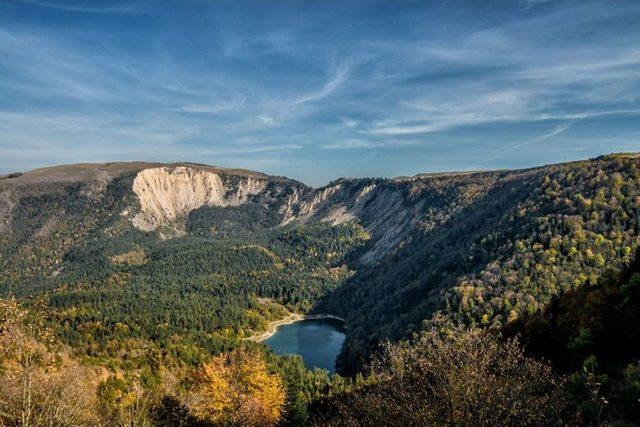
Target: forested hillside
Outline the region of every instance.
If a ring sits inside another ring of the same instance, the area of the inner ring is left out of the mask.
[[[559,372],[568,376],[571,403],[575,405],[592,420],[599,422],[609,419],[633,423],[640,418],[640,257],[637,253],[632,262],[620,270],[610,269],[598,280],[573,289],[558,296],[542,311],[522,318],[506,326],[503,331],[504,336],[519,336],[530,355],[551,361]]]
[[[504,381],[527,381],[541,374],[538,393],[522,397],[543,407],[555,392],[565,395],[565,376],[577,371],[590,350],[566,362],[536,345],[537,316],[574,307],[557,302],[597,285],[625,291],[603,291],[623,315],[631,309],[627,297],[631,285],[607,285],[605,271],[623,271],[638,249],[640,194],[640,159],[633,155],[612,155],[590,160],[523,170],[431,175],[392,179],[342,179],[316,190],[292,180],[247,171],[188,164],[123,163],[63,166],[0,177],[0,292],[6,312],[25,313],[15,318],[6,313],[0,333],[8,342],[37,342],[31,350],[18,346],[0,357],[4,367],[18,366],[26,354],[38,353],[43,365],[20,366],[25,376],[32,368],[45,377],[58,356],[66,361],[58,369],[72,371],[95,398],[100,411],[82,415],[103,423],[126,424],[133,413],[147,421],[158,413],[198,422],[246,422],[334,423],[335,418],[319,418],[313,412],[329,407],[333,413],[358,418],[331,398],[345,394],[364,412],[389,390],[379,381],[409,385],[420,372],[400,378],[389,360],[441,358],[425,350],[430,345],[443,351],[457,342],[464,351],[455,356],[461,365],[477,343],[496,348],[475,380],[482,382],[493,363],[504,367]],[[338,364],[341,374],[371,373],[347,379],[305,370],[299,359],[277,357],[245,338],[265,329],[269,322],[291,312],[336,314],[346,319],[347,340]],[[256,390],[254,412],[226,401],[210,406],[203,403],[209,384],[216,384],[240,402]],[[611,395],[624,388],[622,371],[634,378],[633,352],[616,361],[602,360],[613,380]],[[536,415],[522,413],[532,424],[576,413],[593,418],[578,396],[572,404]],[[601,332],[583,332],[586,322],[552,332],[558,343],[587,342]],[[481,329],[494,334],[515,329],[521,332],[532,354],[525,353],[515,341],[502,342],[491,335],[466,335],[463,331]],[[409,422],[423,423],[443,416],[455,423],[473,422],[472,418],[442,415],[436,405]],[[369,361],[387,339],[394,342],[413,338],[416,343],[387,348],[385,357]],[[510,367],[524,360],[530,370],[513,376]],[[617,409],[607,414],[627,420],[627,412]],[[42,392],[64,395],[60,385]],[[550,358],[550,366],[530,356]],[[628,274],[619,283],[635,283]],[[29,326],[38,319],[37,335]]]
[[[430,328],[399,344],[387,344],[367,367],[367,378],[354,387],[315,400],[311,411],[318,425],[383,425],[387,424],[414,425],[450,424],[463,425],[636,425],[640,413],[640,252],[622,269],[610,268],[595,282],[588,280],[583,284],[552,298],[546,309],[532,314],[525,314],[498,330],[475,327]]]
[[[497,172],[419,180],[421,191],[437,206],[428,209],[413,233],[400,247],[372,268],[362,269],[321,303],[321,307],[347,317],[351,330],[343,363],[345,368],[358,367],[382,338],[399,339],[422,329],[426,325],[449,328],[461,325],[498,329],[521,316],[535,313],[547,306],[554,296],[589,282],[595,283],[607,267],[618,268],[628,262],[638,243],[638,215],[640,182],[639,159],[630,157],[611,156],[594,160],[512,172]]]

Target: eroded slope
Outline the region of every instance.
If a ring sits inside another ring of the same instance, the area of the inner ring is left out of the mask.
[[[146,231],[154,230],[159,226],[169,224],[185,216],[192,211],[206,205],[223,207],[228,206],[237,206],[246,202],[250,196],[258,194],[265,190],[267,183],[266,179],[258,179],[250,177],[238,177],[234,183],[214,172],[183,166],[146,169],[138,173],[134,180],[132,189],[139,201],[141,210],[132,220],[133,224],[140,229]]]

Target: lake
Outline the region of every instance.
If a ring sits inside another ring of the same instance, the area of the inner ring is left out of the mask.
[[[310,369],[319,368],[334,372],[336,359],[340,351],[345,338],[343,322],[337,319],[326,318],[322,319],[308,319],[280,326],[273,335],[263,342],[268,345],[278,354],[282,355],[289,354],[297,354],[302,356],[305,366]]]

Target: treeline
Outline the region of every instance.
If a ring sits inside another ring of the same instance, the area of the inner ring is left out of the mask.
[[[636,255],[632,263],[620,271],[609,269],[597,282],[588,282],[553,299],[546,309],[534,315],[524,317],[506,326],[503,333],[507,336],[519,336],[530,355],[550,361],[557,371],[568,377],[567,398],[586,419],[596,425],[608,421],[634,424],[640,417],[640,256]]]

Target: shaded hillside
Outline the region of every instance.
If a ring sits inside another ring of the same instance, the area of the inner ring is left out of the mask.
[[[547,363],[528,357],[515,340],[502,341],[486,331],[471,329],[442,334],[436,331],[426,331],[411,344],[406,342],[385,346],[384,352],[368,366],[366,378],[343,390],[335,390],[312,404],[310,411],[315,425],[330,426],[421,426],[444,425],[477,426],[519,426],[572,425],[572,413],[568,411],[563,390],[564,381],[555,374]]]
[[[342,361],[346,370],[359,367],[382,338],[398,339],[420,330],[425,321],[442,327],[469,325],[497,328],[518,316],[543,309],[555,295],[599,278],[605,268],[623,265],[637,246],[638,208],[640,177],[638,159],[621,156],[610,156],[591,161],[549,166],[522,171],[482,173],[462,176],[419,179],[412,183],[428,206],[412,234],[400,246],[371,268],[361,269],[333,294],[327,296],[320,305],[325,310],[336,312],[347,318],[350,331]]]
[[[599,280],[571,290],[555,298],[544,311],[521,319],[506,326],[504,332],[508,336],[519,336],[530,355],[550,361],[557,370],[570,376],[571,381],[569,389],[573,403],[586,419],[594,423],[599,422],[598,418],[636,423],[640,416],[640,256],[636,255],[634,261],[621,271],[610,270]]]
[[[523,316],[494,331],[479,328],[431,329],[420,332],[410,341],[385,345],[383,351],[366,367],[367,376],[345,390],[333,390],[313,403],[310,410],[316,425],[436,425],[443,424],[468,425],[636,425],[640,415],[640,252],[620,270],[610,268],[595,282],[588,281],[554,297],[544,310]]]

